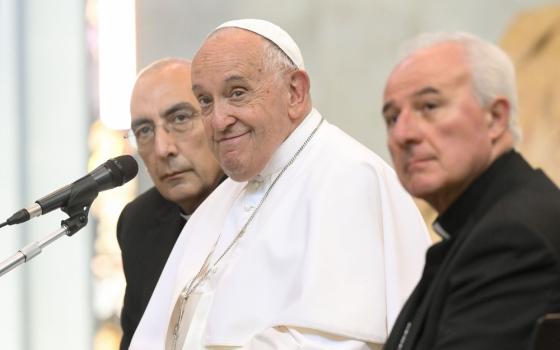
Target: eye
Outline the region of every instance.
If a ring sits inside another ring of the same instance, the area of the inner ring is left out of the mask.
[[[231,90],[230,97],[235,98],[233,99],[238,99],[242,97],[246,94],[246,90],[242,88],[235,88]]]
[[[388,128],[392,127],[397,121],[400,113],[401,112],[395,109],[390,109],[385,112],[383,116],[384,116],[385,123],[387,127]]]
[[[134,130],[134,133],[136,137],[137,137],[151,133],[153,130],[153,126],[149,125],[142,125],[140,126]]]
[[[170,124],[177,125],[184,124],[188,122],[194,117],[195,113],[193,112],[181,112],[183,113],[178,113],[171,116],[170,117],[168,121]]]
[[[430,116],[435,113],[436,113],[438,109],[442,106],[443,103],[441,99],[437,98],[423,98],[418,100],[415,104],[415,109],[423,115],[426,116]]]
[[[146,140],[152,137],[154,133],[154,125],[145,124],[139,126],[133,130],[133,132],[137,140],[142,141],[142,140]]]
[[[203,95],[199,96],[197,97],[199,98],[197,98],[200,105],[203,109],[208,107],[211,103],[212,102],[210,97]]]
[[[434,102],[424,102],[422,105],[422,110],[425,111],[431,111],[439,107],[439,104],[438,104]]]

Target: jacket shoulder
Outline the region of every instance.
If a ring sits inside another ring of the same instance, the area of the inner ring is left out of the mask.
[[[146,228],[155,224],[155,218],[163,216],[168,216],[180,218],[180,208],[174,203],[167,200],[159,193],[154,186],[137,197],[123,208],[118,220],[117,227],[117,238],[121,244],[123,232],[129,231],[135,228]]]

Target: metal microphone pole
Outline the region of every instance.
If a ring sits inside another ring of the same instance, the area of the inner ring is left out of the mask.
[[[21,249],[16,253],[9,258],[0,263],[0,276],[1,276],[18,266],[25,262],[27,262],[42,252],[42,248],[53,242],[59,238],[63,235],[67,234],[68,230],[64,225],[61,228],[52,233],[47,236],[42,240],[34,242],[26,246]]]
[[[21,249],[12,256],[0,263],[0,277],[21,264],[30,260],[41,252],[43,247],[48,245],[64,235],[71,236],[82,228],[86,226],[88,221],[88,215],[91,204],[98,194],[97,186],[93,178],[85,178],[85,180],[74,185],[71,191],[67,205],[61,209],[71,217],[61,222],[61,228],[48,235],[44,239],[32,243]]]

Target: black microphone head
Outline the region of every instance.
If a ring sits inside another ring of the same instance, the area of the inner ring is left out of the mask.
[[[128,155],[123,155],[118,157],[110,159],[104,164],[112,173],[115,179],[116,185],[119,186],[131,180],[137,175],[138,171],[138,164],[132,156]]]
[[[98,191],[102,191],[114,188],[115,187],[120,186],[134,178],[138,172],[138,165],[135,159],[129,155],[125,155],[110,159],[95,169],[90,174],[98,185]]]

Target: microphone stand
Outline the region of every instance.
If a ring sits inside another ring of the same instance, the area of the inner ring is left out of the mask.
[[[92,203],[98,194],[97,184],[93,178],[89,177],[82,182],[77,183],[72,188],[68,202],[61,210],[69,215],[68,219],[61,221],[61,228],[51,233],[41,240],[32,243],[24,247],[9,258],[0,263],[0,277],[23,263],[27,262],[42,252],[42,248],[50,244],[64,235],[71,236],[88,224],[88,214]]]

